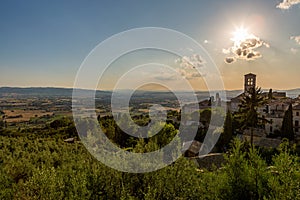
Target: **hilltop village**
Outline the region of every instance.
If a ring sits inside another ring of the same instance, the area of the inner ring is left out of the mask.
[[[264,104],[258,108],[258,112],[260,116],[268,121],[268,123],[265,123],[264,127],[257,128],[255,132],[255,137],[259,138],[267,136],[273,136],[275,137],[280,135],[282,131],[282,127],[284,118],[286,112],[291,105],[292,109],[292,113],[293,129],[296,139],[300,139],[299,125],[300,117],[300,95],[296,98],[291,98],[287,97],[285,92],[273,92],[271,88],[268,92],[264,92],[261,94],[265,99]],[[251,73],[245,75],[244,84],[244,92],[236,97],[231,99],[229,103],[229,108],[233,113],[238,111],[242,99],[246,92],[251,88],[256,88],[256,75]]]
[[[263,103],[257,108],[258,118],[262,119],[266,122],[252,129],[253,136],[253,143],[258,146],[275,148],[282,142],[282,138],[287,137],[282,129],[283,124],[288,122],[284,122],[285,115],[290,107],[292,115],[291,117],[293,136],[292,142],[299,144],[300,140],[300,128],[299,124],[300,118],[300,95],[296,98],[287,97],[286,92],[278,92],[271,89],[267,92],[262,92],[259,94],[263,99]],[[195,108],[195,106],[201,110],[226,106],[227,112],[230,112],[233,116],[238,115],[243,100],[247,94],[248,91],[252,89],[258,89],[256,82],[257,76],[252,73],[244,75],[244,89],[242,93],[226,101],[223,100],[218,93],[207,100],[201,101],[197,105],[191,104],[186,105],[183,109],[187,112],[192,112]],[[242,140],[250,141],[251,133],[250,128],[242,129],[234,129],[233,134],[238,136]],[[200,118],[200,122],[189,121],[185,123],[192,124],[198,123],[200,127],[205,127],[209,125],[202,123]],[[200,141],[191,142],[194,149],[199,149],[201,145]]]

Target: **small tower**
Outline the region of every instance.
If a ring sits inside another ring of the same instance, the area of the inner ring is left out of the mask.
[[[244,92],[249,91],[250,88],[255,88],[256,86],[256,75],[251,73],[244,75],[245,77],[244,88]]]

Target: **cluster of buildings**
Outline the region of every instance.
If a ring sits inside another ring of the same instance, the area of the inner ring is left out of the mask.
[[[270,122],[265,124],[263,130],[256,129],[256,135],[262,137],[265,135],[278,135],[281,131],[282,124],[285,113],[291,104],[292,105],[293,115],[293,124],[294,132],[296,137],[300,138],[300,128],[299,124],[300,118],[300,95],[296,98],[291,98],[286,96],[286,92],[273,92],[271,88],[270,91],[262,93],[266,100],[265,104],[258,108],[258,112],[260,117],[264,118]],[[246,92],[251,88],[256,88],[256,75],[251,73],[244,75],[245,79],[244,80],[244,92],[236,97],[232,98],[228,103],[228,107],[233,113],[238,111],[241,101]]]
[[[267,147],[271,147],[276,148],[281,142],[281,130],[285,113],[288,109],[290,105],[292,105],[293,121],[293,128],[295,136],[295,142],[300,142],[300,95],[296,98],[287,97],[286,92],[275,92],[271,89],[267,92],[262,92],[262,94],[265,98],[265,103],[261,106],[257,110],[260,117],[264,118],[269,122],[260,127],[254,129],[253,134],[253,141],[255,145],[260,146]],[[255,74],[251,73],[244,75],[244,91],[237,96],[226,101],[221,100],[218,94],[214,97],[210,97],[210,99],[202,101],[198,103],[189,104],[183,107],[185,112],[192,112],[197,108],[201,110],[209,108],[213,106],[217,107],[226,104],[227,109],[233,114],[239,111],[239,107],[245,94],[252,88],[256,88],[256,82],[257,78]],[[186,146],[190,146],[190,151],[196,155],[202,144],[198,141],[191,141],[192,143]],[[243,140],[250,141],[251,133],[250,129],[246,129],[242,133],[237,135]],[[203,127],[206,125],[192,120],[186,122],[186,125],[198,125],[199,127]],[[198,150],[194,152],[192,147]]]

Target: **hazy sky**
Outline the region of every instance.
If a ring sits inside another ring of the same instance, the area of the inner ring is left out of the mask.
[[[162,27],[177,30],[193,38],[198,42],[202,44],[217,65],[222,75],[226,89],[241,89],[243,85],[243,75],[250,72],[258,74],[258,85],[263,88],[288,89],[300,87],[300,36],[300,8],[300,4],[296,4],[298,0],[268,0],[214,0],[210,1],[204,0],[176,1],[142,1],[138,0],[116,1],[80,1],[72,0],[34,1],[30,0],[24,1],[7,0],[0,2],[0,86],[35,86],[72,87],[78,70],[82,62],[92,49],[102,41],[115,34],[129,29],[141,27]],[[228,64],[224,62],[225,56],[224,51],[232,46],[232,34],[238,27],[243,27],[270,46],[269,48],[263,45],[256,50],[263,56],[254,60],[238,59],[235,63]],[[108,73],[98,88],[107,89],[112,88],[114,84],[112,80],[118,78],[118,68],[135,58],[129,56],[124,62],[117,61]],[[145,60],[157,53],[144,51],[143,56],[137,56],[140,62],[144,56]],[[158,55],[159,59],[170,59],[167,63],[176,65],[172,56]],[[194,80],[190,80],[196,89],[206,89],[203,85]]]

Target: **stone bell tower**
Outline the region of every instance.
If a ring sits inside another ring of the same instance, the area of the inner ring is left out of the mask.
[[[251,88],[255,88],[256,86],[256,75],[251,73],[244,75],[245,79],[244,80],[244,92],[250,91],[248,90]]]

